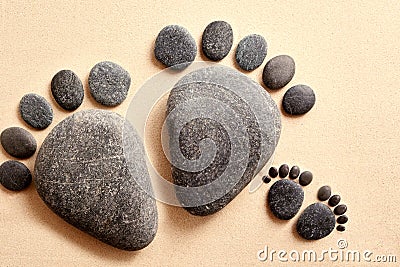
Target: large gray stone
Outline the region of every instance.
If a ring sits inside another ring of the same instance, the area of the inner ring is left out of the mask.
[[[125,250],[138,250],[147,246],[153,239],[157,230],[157,211],[155,201],[149,194],[152,190],[149,176],[144,157],[144,151],[142,143],[133,127],[117,114],[112,112],[100,110],[86,110],[74,114],[61,122],[54,128],[46,138],[39,152],[35,165],[35,185],[40,196],[50,209],[66,221],[85,232],[110,245]]]

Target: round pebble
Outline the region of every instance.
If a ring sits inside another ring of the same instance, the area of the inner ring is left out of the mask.
[[[313,177],[313,174],[309,171],[304,171],[300,176],[299,181],[300,185],[305,186],[309,185],[312,181]]]
[[[340,203],[341,197],[338,195],[334,195],[329,199],[328,204],[329,206],[334,207]]]
[[[278,175],[278,171],[276,167],[271,167],[269,170],[269,176],[272,178],[276,178]]]
[[[230,24],[224,21],[214,21],[207,26],[204,31],[202,38],[202,48],[204,55],[208,58],[212,60],[217,61],[221,60],[228,55],[233,43],[233,32]]]
[[[0,167],[0,183],[6,188],[13,191],[20,191],[28,187],[32,181],[32,177],[31,173],[27,167],[23,163],[16,161],[10,160],[3,163]]]
[[[251,71],[259,67],[263,62],[267,54],[267,44],[266,40],[261,36],[256,34],[252,34],[243,38],[239,43],[236,50],[236,61],[241,69],[248,71]]]
[[[287,55],[279,55],[269,60],[265,66],[263,71],[262,78],[264,84],[270,89],[276,90],[281,88],[285,86],[290,82],[293,77],[295,73],[295,64],[294,59]]]
[[[88,80],[90,92],[94,99],[99,103],[106,106],[116,106],[122,103],[127,97],[131,81],[131,77],[127,71],[117,64],[108,61],[104,61],[97,64],[91,69]]]
[[[37,129],[44,129],[48,127],[51,123],[53,119],[53,111],[51,106],[46,99],[41,96],[36,94],[31,93],[23,96],[20,102],[19,108],[22,119],[29,125]]]
[[[28,158],[34,154],[37,148],[37,143],[35,139],[31,133],[24,129],[19,127],[11,127],[6,129],[2,132],[0,137],[1,143],[6,152],[12,156],[18,158]]]
[[[267,176],[263,176],[262,179],[264,183],[269,183],[271,180],[271,178]]]
[[[347,206],[343,204],[336,206],[334,210],[334,213],[337,215],[343,215],[347,210]]]
[[[341,232],[345,231],[346,227],[345,229],[345,226],[341,225],[339,225],[335,228],[338,229],[336,230]]]
[[[56,101],[62,108],[66,110],[71,111],[75,110],[82,104],[84,96],[84,91],[82,83],[78,76],[70,70],[61,70],[54,76],[51,82],[51,91],[53,96]]]
[[[317,240],[323,238],[327,236],[334,230],[335,226],[335,216],[329,207],[324,204],[320,203],[314,203],[307,207],[300,216],[297,225],[296,229],[300,236],[308,240]]]
[[[329,199],[331,195],[331,188],[328,186],[323,186],[319,189],[318,194],[318,199],[321,201],[325,201]]]
[[[183,69],[190,65],[194,60],[196,56],[197,52],[197,48],[195,39],[191,35],[186,28],[178,25],[170,25],[163,28],[158,35],[155,42],[155,46],[154,51],[156,59],[166,66],[168,67],[172,67],[179,70]]]
[[[289,178],[294,179],[298,178],[298,177],[300,173],[300,168],[297,166],[293,166],[290,170],[289,174]]]
[[[301,115],[306,113],[310,111],[314,105],[316,100],[314,92],[309,86],[305,85],[296,85],[287,90],[283,98],[282,103],[285,112],[291,115]]]
[[[286,164],[282,164],[279,169],[279,176],[280,178],[284,178],[288,175],[289,171],[289,166]]]
[[[348,222],[348,217],[346,215],[342,215],[337,218],[337,223],[342,224],[344,224]]]

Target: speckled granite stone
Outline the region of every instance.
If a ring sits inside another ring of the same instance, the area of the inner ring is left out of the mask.
[[[335,215],[327,205],[320,203],[314,203],[307,207],[300,216],[300,217],[297,223],[297,232],[304,238],[310,240],[317,240],[323,238],[327,236],[332,232],[335,227]]]

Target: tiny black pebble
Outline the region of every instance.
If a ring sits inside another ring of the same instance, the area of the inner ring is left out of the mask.
[[[216,61],[222,60],[229,52],[232,46],[233,42],[233,32],[230,24],[224,21],[214,21],[207,26],[204,31],[202,38],[202,49],[205,56],[210,59]]]
[[[342,224],[343,224],[347,223],[348,219],[349,218],[345,215],[342,215],[337,218],[337,223]]]
[[[305,186],[309,185],[312,181],[313,177],[313,174],[309,171],[304,171],[300,176],[299,181],[300,185]]]
[[[36,94],[31,93],[23,96],[20,102],[19,108],[22,119],[28,124],[33,127],[37,129],[44,129],[48,127],[51,123],[53,119],[53,111],[51,106],[46,99],[41,96]]]
[[[271,178],[267,176],[263,176],[262,179],[264,183],[269,183],[271,180]]]
[[[318,194],[318,199],[321,201],[325,201],[329,199],[331,195],[331,188],[328,186],[323,186],[319,189]]]
[[[339,206],[335,207],[334,211],[335,215],[343,215],[347,210],[347,206],[343,204],[340,205],[337,205]]]
[[[54,98],[59,105],[64,109],[70,111],[75,110],[82,104],[84,96],[84,91],[82,83],[78,76],[70,70],[61,70],[54,76],[51,82],[51,91]]]
[[[306,113],[310,111],[314,105],[316,100],[314,92],[309,86],[305,85],[296,85],[287,90],[287,91],[284,95],[282,102],[283,107],[286,113],[293,115],[301,115]]]
[[[260,35],[255,34],[251,34],[243,38],[239,43],[236,50],[236,61],[240,68],[247,71],[251,71],[255,69],[260,66],[263,62],[267,54],[267,43],[265,39]]]
[[[293,77],[295,73],[295,62],[290,56],[286,55],[279,55],[269,60],[265,66],[263,71],[262,78],[264,84],[270,89],[276,90],[281,88],[287,85]]]
[[[32,180],[32,176],[30,171],[23,163],[16,161],[10,160],[3,163],[0,167],[0,183],[6,188],[13,191],[20,191],[28,187]]]
[[[341,197],[338,195],[333,195],[329,200],[328,202],[329,206],[334,207],[340,203]]]
[[[28,158],[35,153],[37,147],[37,143],[34,137],[31,133],[24,129],[19,127],[11,127],[6,129],[2,132],[0,137],[2,145],[6,152],[12,156],[18,158]]]
[[[346,227],[345,229],[345,226],[341,225],[339,225],[335,228],[338,229],[336,230],[341,232],[345,231]]]
[[[279,176],[280,178],[284,178],[288,175],[289,171],[289,166],[286,164],[282,164],[279,169]]]
[[[297,166],[293,166],[290,171],[289,174],[289,178],[294,179],[295,179],[299,176],[300,172],[300,168]]]
[[[276,167],[271,167],[269,170],[269,176],[272,178],[276,178],[278,175],[278,171]]]

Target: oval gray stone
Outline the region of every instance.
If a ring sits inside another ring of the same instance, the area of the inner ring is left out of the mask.
[[[100,110],[85,110],[68,117],[57,125],[45,139],[36,159],[35,168],[35,183],[37,191],[42,199],[50,209],[66,221],[83,231],[110,245],[123,250],[138,250],[147,246],[154,239],[157,229],[157,212],[155,200],[148,195],[153,191],[144,157],[144,150],[141,140],[132,126],[119,115],[112,112]]]
[[[259,67],[263,62],[267,54],[267,43],[265,39],[260,35],[256,34],[252,34],[243,38],[239,43],[236,50],[236,61],[241,69],[248,71],[251,71]]]
[[[295,64],[294,59],[287,55],[279,55],[269,60],[265,66],[263,72],[262,76],[263,82],[268,88],[274,90],[279,89],[285,86],[290,82],[293,77],[295,73]]]
[[[51,82],[51,91],[54,98],[59,105],[64,109],[70,111],[75,110],[82,104],[84,96],[84,91],[82,83],[78,76],[74,72],[70,70],[61,70],[54,76]]]
[[[32,156],[35,152],[37,148],[37,143],[35,139],[31,133],[24,129],[19,127],[11,127],[6,129],[2,132],[0,137],[2,145],[6,152],[12,156],[18,158],[28,158]]]
[[[31,93],[23,96],[20,102],[19,107],[20,113],[23,120],[29,125],[37,129],[44,129],[48,127],[51,123],[53,119],[53,111],[51,106],[46,99],[41,96],[36,94]]]
[[[297,225],[297,231],[299,235],[308,240],[317,240],[323,238],[327,236],[334,230],[335,226],[335,216],[331,209],[327,205],[320,203],[314,203],[307,207],[300,216]]]
[[[26,165],[20,162],[12,160],[10,160],[3,163],[0,167],[0,182],[3,186],[9,190],[14,191],[20,191],[26,188],[30,185],[32,180],[32,176],[30,170],[26,166]]]
[[[214,21],[208,25],[205,29],[203,33],[202,40],[202,48],[204,55],[208,58],[212,60],[217,61],[221,60],[227,56],[232,46],[233,42],[233,32],[230,24],[224,21]]]
[[[301,115],[306,113],[310,111],[314,105],[316,100],[314,92],[308,85],[296,85],[290,88],[284,95],[282,102],[283,107],[286,112],[291,115]]]

